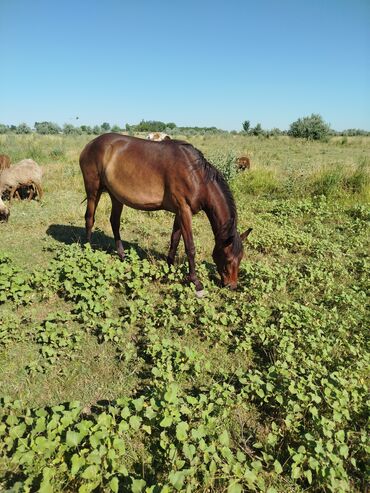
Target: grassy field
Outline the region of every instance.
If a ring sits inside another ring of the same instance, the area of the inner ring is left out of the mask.
[[[253,227],[241,267],[238,292],[219,289],[211,256],[214,236],[204,213],[193,218],[198,270],[208,295],[200,301],[182,280],[187,267],[182,244],[175,269],[168,270],[165,261],[174,216],[165,212],[144,213],[124,207],[121,230],[128,258],[121,263],[116,256],[109,222],[110,200],[104,195],[98,207],[92,248],[81,246],[84,236],[85,195],[77,157],[90,137],[0,135],[0,153],[8,154],[14,162],[27,157],[35,159],[44,169],[44,200],[13,203],[9,223],[0,225],[0,483],[5,491],[148,491],[218,491],[238,492],[365,491],[367,482],[368,436],[366,432],[369,358],[367,301],[369,272],[369,198],[370,137],[334,138],[325,143],[300,141],[288,137],[198,136],[188,139],[225,173],[233,190],[238,208],[240,230]],[[251,171],[238,173],[233,163],[234,157],[245,154],[251,158]]]

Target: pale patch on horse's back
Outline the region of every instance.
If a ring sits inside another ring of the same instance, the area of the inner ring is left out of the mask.
[[[158,141],[171,140],[170,136],[167,134],[163,132],[152,132],[147,135],[147,140],[155,141],[160,142]]]

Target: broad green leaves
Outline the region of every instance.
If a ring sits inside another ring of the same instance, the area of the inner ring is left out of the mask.
[[[198,268],[209,293],[206,299],[198,300],[191,289],[181,282],[187,268],[170,268],[161,261],[141,260],[133,249],[123,263],[108,254],[76,245],[62,247],[46,272],[29,277],[13,266],[9,258],[0,260],[0,284],[7,289],[0,299],[2,314],[0,321],[0,345],[5,351],[25,338],[34,346],[37,358],[29,363],[27,378],[49,377],[47,372],[79,357],[85,335],[112,348],[112,362],[116,357],[136,376],[134,393],[86,411],[79,402],[34,409],[18,401],[3,398],[0,408],[0,454],[3,468],[10,471],[5,488],[11,488],[16,480],[26,492],[39,487],[44,492],[73,489],[77,491],[199,491],[203,490],[279,492],[284,488],[339,492],[361,487],[359,477],[364,477],[369,450],[366,423],[368,413],[366,375],[369,362],[364,331],[366,292],[370,266],[364,249],[367,213],[361,206],[343,210],[320,199],[270,202],[262,208],[258,234],[250,238],[249,247],[256,257],[242,263],[238,293],[220,290],[208,279],[209,272],[203,263]],[[26,302],[30,296],[59,300],[73,312],[45,310],[36,321],[30,319]]]

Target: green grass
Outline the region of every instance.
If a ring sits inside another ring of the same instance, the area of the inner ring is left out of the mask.
[[[197,136],[189,139],[230,178],[238,208],[240,229],[254,228],[245,249],[238,292],[220,289],[215,282],[215,269],[211,259],[214,238],[204,213],[194,217],[197,268],[208,294],[200,301],[182,281],[187,268],[182,244],[175,269],[168,271],[165,260],[174,216],[165,212],[147,213],[124,208],[121,229],[128,257],[121,263],[114,252],[109,220],[110,200],[104,195],[98,207],[92,250],[80,246],[84,236],[84,191],[77,158],[88,137],[0,135],[0,152],[9,154],[14,161],[31,156],[44,167],[44,201],[13,202],[8,224],[0,224],[0,396],[5,396],[0,411],[0,488],[19,491],[119,491],[273,491],[363,491],[366,483],[367,434],[368,316],[366,306],[369,272],[369,169],[370,138],[334,138],[326,143],[298,141],[286,137],[265,139],[239,136]],[[231,157],[246,154],[251,157],[251,172],[236,173]]]

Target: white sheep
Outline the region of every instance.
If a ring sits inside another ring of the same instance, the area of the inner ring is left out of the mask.
[[[149,140],[156,141],[171,140],[171,137],[167,134],[163,132],[152,132],[147,135],[147,139]]]
[[[19,188],[26,187],[30,187],[30,192],[28,197],[29,201],[34,195],[36,191],[40,200],[42,196],[41,178],[42,180],[42,169],[36,162],[31,159],[25,159],[1,172],[0,179],[0,219],[7,220],[9,216],[9,209],[2,200],[2,196],[4,192],[9,192],[10,201],[11,201]]]

